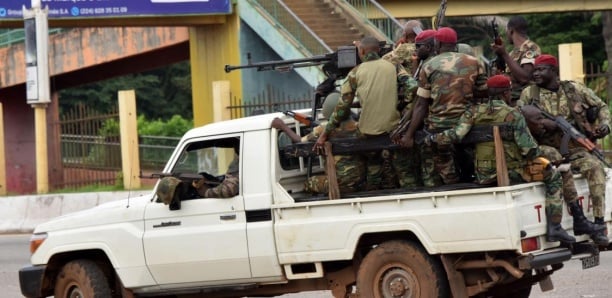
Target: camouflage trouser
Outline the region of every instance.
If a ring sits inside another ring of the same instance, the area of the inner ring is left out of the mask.
[[[580,147],[581,148],[574,148],[570,149],[570,157],[572,171],[580,172],[584,176],[588,183],[591,201],[593,206],[593,213],[594,217],[604,217],[605,205],[605,191],[606,177],[603,165],[600,160],[595,157],[585,149]]]
[[[563,198],[565,202],[570,203],[577,200],[578,195],[575,186],[572,171],[566,171],[560,173],[562,178],[562,183],[563,187],[562,192]],[[553,162],[561,161],[562,157],[560,153],[556,148],[549,146],[543,145],[538,146],[544,157]]]
[[[544,170],[543,182],[545,187],[545,211],[552,223],[560,223],[563,215],[563,201],[561,197],[562,182],[561,173],[553,169],[553,170]],[[508,173],[509,178],[512,183],[519,183],[526,182],[519,171],[511,170]]]
[[[420,177],[420,164],[419,151],[416,149],[406,149],[402,148],[395,151],[392,156],[392,163],[394,170],[397,175],[399,183],[399,186],[403,188],[420,186],[422,183]]]
[[[343,193],[348,193],[358,191],[362,189],[365,182],[365,163],[362,157],[358,155],[350,156],[342,156],[334,156],[336,171],[336,175],[340,192]],[[317,176],[313,176],[306,180],[305,185],[305,191],[313,193],[321,193],[325,194],[329,192],[329,184],[327,175],[319,175]]]
[[[421,146],[421,173],[424,186],[430,187],[437,186],[444,184],[450,184],[459,182],[459,177],[455,166],[454,153],[454,149],[452,145],[434,145],[430,146]]]
[[[397,188],[397,177],[391,164],[391,157],[389,151],[385,150],[374,152],[367,152],[361,155],[364,157],[366,165],[366,190]]]

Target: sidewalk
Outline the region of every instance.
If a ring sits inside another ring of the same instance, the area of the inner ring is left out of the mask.
[[[137,197],[150,194],[153,190],[139,190],[137,191],[97,192],[63,194],[31,195],[4,197],[0,197],[0,234],[13,233],[31,233],[37,225],[50,219],[58,216],[93,207],[111,201]]]

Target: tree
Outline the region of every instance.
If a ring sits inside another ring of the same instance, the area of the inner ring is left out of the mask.
[[[136,89],[137,105],[137,110],[140,115],[144,115],[148,119],[169,119],[174,115],[180,115],[184,118],[189,119],[193,117],[191,98],[191,83],[189,62],[181,62],[170,66],[136,74],[132,74],[65,90],[60,90],[60,113],[68,110],[79,104],[85,104],[100,112],[110,112],[112,107],[116,106],[118,90]]]

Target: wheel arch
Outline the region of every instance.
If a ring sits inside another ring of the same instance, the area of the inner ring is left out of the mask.
[[[398,231],[375,232],[369,233],[365,233],[360,236],[355,246],[354,253],[354,259],[360,256],[364,256],[375,246],[387,241],[396,240],[402,240],[414,242],[424,248],[426,252],[432,256],[432,257],[437,256],[430,252],[417,235],[413,231],[407,230],[396,230]]]
[[[119,279],[110,260],[104,251],[100,249],[89,249],[87,250],[73,251],[54,254],[49,260],[46,267],[43,279],[42,288],[42,294],[48,296],[52,296],[57,275],[65,264],[74,260],[85,259],[95,262],[101,269],[108,278],[112,288],[116,288],[118,285],[116,284]]]

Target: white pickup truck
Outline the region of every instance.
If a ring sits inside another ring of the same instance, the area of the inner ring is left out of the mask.
[[[25,297],[135,297],[158,296],[181,297],[218,297],[265,296],[304,291],[330,290],[334,297],[466,297],[478,295],[489,297],[528,297],[533,284],[539,282],[543,289],[552,289],[550,275],[570,259],[582,259],[584,269],[599,265],[599,251],[584,234],[577,237],[578,242],[568,247],[545,241],[544,189],[541,182],[484,188],[468,184],[450,185],[439,188],[354,193],[335,200],[303,193],[303,186],[307,173],[304,158],[289,157],[279,149],[279,131],[271,127],[272,120],[278,116],[299,132],[305,130],[280,112],[216,123],[190,130],[181,140],[165,168],[164,173],[207,173],[213,176],[224,175],[235,145],[239,146],[239,194],[229,199],[184,197],[179,207],[172,208],[159,201],[154,190],[149,196],[111,202],[91,209],[59,217],[36,227],[31,240],[32,264],[19,271],[21,291]],[[592,218],[586,181],[577,176],[576,183],[587,217]],[[608,186],[605,218],[609,232],[612,201]],[[562,224],[571,235],[572,219],[566,209]],[[323,172],[322,162],[315,162],[313,173]]]

